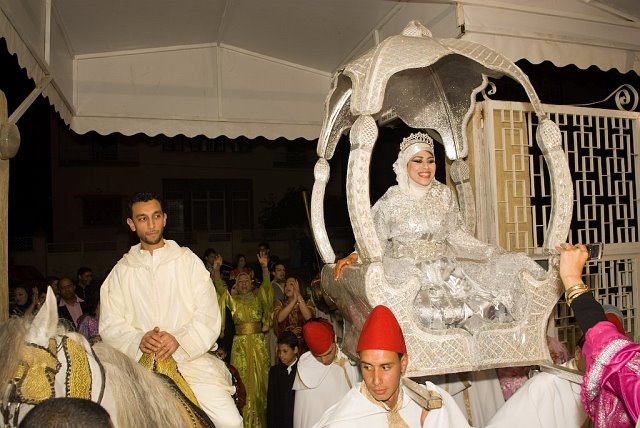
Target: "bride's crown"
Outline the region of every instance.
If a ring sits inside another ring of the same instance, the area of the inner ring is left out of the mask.
[[[405,137],[400,145],[400,151],[404,151],[408,147],[413,144],[418,143],[422,143],[427,144],[430,148],[433,153],[433,140],[427,133],[419,132],[410,134],[408,137]]]

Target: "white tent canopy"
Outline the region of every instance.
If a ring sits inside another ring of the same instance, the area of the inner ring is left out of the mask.
[[[558,66],[574,64],[583,69],[595,65],[604,70],[640,71],[640,2],[634,0],[471,0],[452,1],[434,0],[397,1],[387,0],[135,0],[0,0],[0,34],[27,72],[67,124],[80,134],[94,130],[102,134],[117,132],[128,135],[135,133],[216,137],[220,135],[277,138],[318,138],[332,72],[392,34],[397,34],[410,20],[417,19],[430,29],[435,37],[457,37],[481,43],[515,61],[524,58],[535,64],[548,59]],[[22,111],[15,111],[10,120],[16,121]],[[24,110],[32,100],[28,100],[18,110]]]

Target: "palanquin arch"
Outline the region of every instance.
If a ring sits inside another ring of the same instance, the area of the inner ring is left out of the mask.
[[[455,186],[466,229],[475,230],[475,205],[468,162],[468,127],[476,105],[475,98],[488,84],[488,77],[507,76],[522,85],[540,122],[536,131],[537,144],[541,149],[551,177],[552,207],[542,250],[551,250],[566,239],[571,222],[573,187],[558,127],[548,118],[528,78],[517,66],[500,54],[480,44],[454,39],[434,39],[428,30],[417,21],[411,21],[400,35],[389,37],[367,53],[340,69],[333,77],[331,90],[326,99],[324,122],[318,142],[311,207],[311,221],[317,248],[325,264],[321,273],[321,289],[338,309],[343,317],[343,350],[353,356],[362,324],[374,305],[385,304],[395,313],[405,333],[410,359],[408,375],[417,376],[466,371],[505,366],[550,363],[546,340],[548,318],[562,291],[556,267],[552,260],[544,280],[536,280],[525,270],[520,275],[528,301],[525,317],[514,322],[483,327],[473,334],[461,329],[429,330],[421,327],[411,314],[413,300],[419,289],[418,280],[391,284],[386,280],[382,262],[382,252],[373,223],[369,187],[371,156],[378,137],[378,122],[383,115],[393,114],[411,128],[436,130],[441,138],[449,165],[449,181]],[[348,130],[350,146],[346,182],[347,206],[361,263],[344,268],[342,280],[335,281],[333,271],[336,258],[324,222],[324,195],[330,172],[329,162],[343,133]]]

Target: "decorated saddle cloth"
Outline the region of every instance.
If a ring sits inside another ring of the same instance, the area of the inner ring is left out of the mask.
[[[184,418],[189,422],[189,426],[195,428],[215,428],[214,424],[204,411],[200,407],[199,403],[192,390],[178,369],[176,361],[171,357],[164,360],[157,360],[153,354],[143,354],[139,361],[142,366],[155,373],[160,376],[171,389],[180,403]]]

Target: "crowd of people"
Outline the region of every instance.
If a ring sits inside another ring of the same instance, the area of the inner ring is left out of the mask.
[[[555,362],[585,374],[581,386],[551,374],[523,375],[529,368],[501,372],[493,370],[452,379],[411,379],[404,376],[409,360],[404,333],[391,309],[381,305],[374,307],[363,325],[354,360],[343,352],[333,321],[317,316],[313,299],[308,299],[298,278],[287,276],[285,264],[271,254],[267,243],[260,244],[256,257],[258,269],[252,269],[243,254],[236,257],[237,265],[228,273],[223,272],[221,255],[212,250],[205,253],[204,261],[189,249],[163,237],[167,216],[158,194],[139,193],[130,198],[127,224],[140,240],[120,259],[102,283],[97,300],[86,268],[79,269],[75,280],[66,276],[57,280],[60,318],[93,341],[102,340],[136,360],[175,361],[179,373],[200,406],[216,427],[250,428],[397,427],[582,427],[589,423],[598,428],[635,426],[640,412],[640,346],[626,337],[620,311],[602,308],[581,278],[588,253],[584,245],[559,245],[559,270],[567,300],[584,335],[572,357],[551,338],[548,345]],[[394,167],[398,182],[372,208],[384,255],[385,273],[394,280],[405,281],[410,274],[419,277],[421,288],[414,301],[417,320],[427,329],[463,328],[472,333],[480,327],[519,319],[524,304],[516,272],[523,268],[540,275],[543,271],[524,256],[477,241],[459,227],[459,211],[449,189],[435,180],[433,140],[423,133],[405,138]],[[15,316],[28,316],[38,310],[39,292],[22,289],[16,292]],[[335,277],[340,280],[343,270],[360,261],[357,251],[336,262]],[[478,391],[490,384],[496,397],[489,412],[478,418],[477,408],[486,404],[488,395]]]
[[[58,317],[67,330],[79,332],[92,343],[100,340],[98,325],[100,298],[100,284],[93,279],[93,270],[89,267],[83,266],[77,269],[76,277],[68,276],[49,276],[40,284],[30,287],[18,284],[13,289],[13,298],[9,308],[10,316],[28,317],[36,315],[44,303],[48,289],[50,286],[56,297],[58,304]]]

